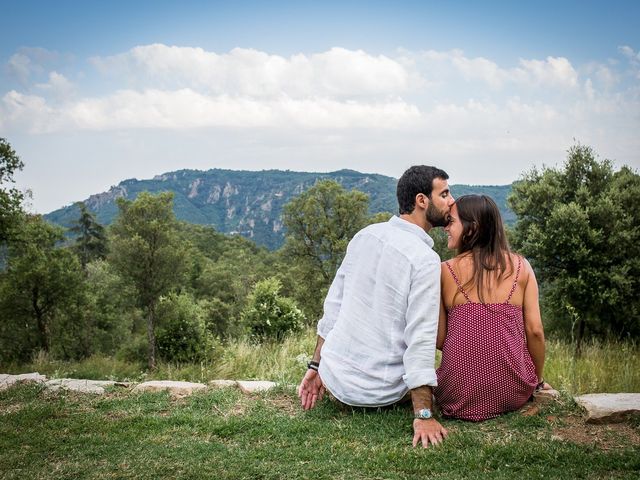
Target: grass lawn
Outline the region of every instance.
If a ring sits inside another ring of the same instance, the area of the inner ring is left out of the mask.
[[[116,387],[103,397],[66,392],[50,392],[37,385],[21,385],[0,392],[0,475],[2,479],[150,478],[265,479],[294,478],[325,479],[379,479],[488,478],[492,479],[563,478],[640,478],[640,427],[638,423],[603,426],[584,425],[576,406],[568,396],[530,416],[513,413],[491,421],[476,423],[442,420],[451,435],[442,446],[425,449],[411,447],[411,413],[408,407],[374,411],[342,411],[327,399],[311,412],[301,412],[293,389],[282,389],[259,395],[245,395],[234,389],[212,390],[182,399],[173,399],[166,393],[138,394]]]

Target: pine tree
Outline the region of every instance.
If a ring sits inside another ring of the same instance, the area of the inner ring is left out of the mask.
[[[80,216],[75,225],[70,230],[78,235],[75,240],[74,249],[78,256],[82,266],[85,271],[88,263],[94,260],[106,258],[107,252],[107,239],[105,234],[104,227],[97,222],[94,214],[89,211],[83,202],[78,202],[78,206],[80,210]]]

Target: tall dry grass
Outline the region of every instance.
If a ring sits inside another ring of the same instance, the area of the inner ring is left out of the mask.
[[[55,360],[44,354],[38,354],[29,364],[4,366],[0,368],[0,373],[38,372],[53,378],[83,378],[140,381],[152,379],[166,379],[205,382],[215,379],[254,379],[269,380],[287,384],[297,384],[306,370],[306,364],[314,350],[316,337],[313,328],[286,338],[282,341],[259,344],[246,340],[238,340],[219,347],[213,359],[207,362],[184,364],[160,363],[156,371],[149,372],[140,364],[129,363],[109,357],[95,356],[76,362],[66,362]],[[629,342],[592,340],[585,343],[579,358],[574,355],[574,346],[568,342],[556,339],[547,339],[545,380],[554,387],[573,395],[600,392],[640,392],[640,344]]]
[[[575,356],[575,346],[568,342],[555,339],[546,341],[545,380],[557,389],[561,389],[573,394],[606,392],[610,393],[627,392],[640,392],[640,346],[634,342],[609,341],[591,340],[584,343],[580,357]]]

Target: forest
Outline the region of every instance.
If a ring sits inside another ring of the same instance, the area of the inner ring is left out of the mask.
[[[68,231],[24,210],[24,193],[14,187],[14,175],[25,166],[8,141],[0,138],[0,366],[19,365],[41,355],[60,360],[79,360],[98,355],[138,364],[152,371],[161,363],[190,363],[217,362],[226,343],[240,339],[257,344],[284,342],[290,334],[314,327],[322,313],[322,301],[353,234],[368,224],[387,220],[394,212],[370,213],[369,196],[356,189],[347,189],[332,179],[320,180],[284,205],[282,218],[285,234],[283,246],[272,251],[238,235],[227,235],[207,226],[177,220],[173,210],[174,194],[140,192],[135,199],[117,198],[117,212],[111,225],[102,225],[84,203],[75,205],[77,215]],[[610,160],[601,160],[589,146],[575,145],[569,149],[562,167],[534,169],[523,173],[514,184],[507,202],[517,218],[507,229],[512,248],[529,259],[540,282],[543,319],[548,336],[569,343],[578,356],[586,339],[595,338],[636,342],[640,334],[640,298],[637,294],[640,275],[640,175],[627,166],[616,169]],[[441,229],[432,230],[436,250],[443,260],[452,257]]]

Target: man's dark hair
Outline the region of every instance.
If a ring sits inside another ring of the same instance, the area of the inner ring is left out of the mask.
[[[415,199],[418,194],[422,193],[431,199],[434,178],[439,178],[445,180],[449,178],[448,174],[444,171],[438,168],[431,166],[418,165],[410,167],[400,178],[397,185],[397,197],[399,208],[399,214],[411,214],[415,207]]]

